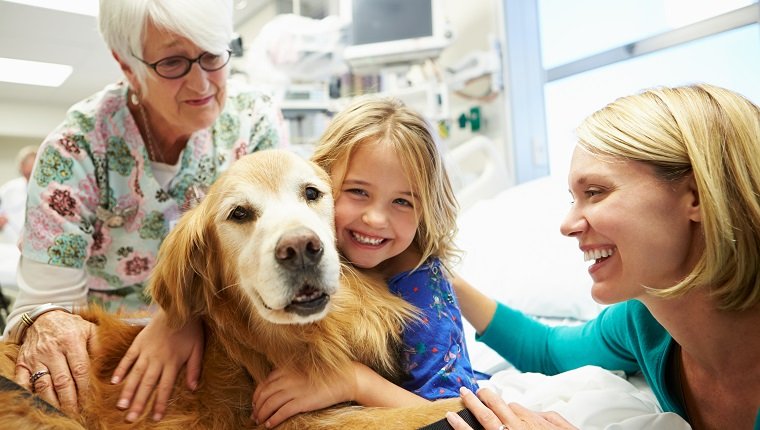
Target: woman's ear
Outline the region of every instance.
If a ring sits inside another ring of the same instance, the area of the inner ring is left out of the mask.
[[[695,178],[693,173],[689,173],[687,180],[687,184],[689,196],[689,200],[690,206],[688,210],[690,220],[694,222],[702,222],[700,201],[700,197]]]
[[[129,82],[130,88],[137,93],[141,92],[140,91],[140,85],[138,80],[134,72],[130,66],[122,59],[119,56],[116,52],[112,50],[112,55],[119,65],[119,66],[127,80]]]

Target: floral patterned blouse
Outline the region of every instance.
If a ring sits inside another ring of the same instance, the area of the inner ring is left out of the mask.
[[[101,304],[110,312],[138,310],[150,301],[142,292],[154,263],[159,245],[185,208],[189,207],[228,165],[246,153],[279,145],[284,135],[282,116],[268,96],[234,87],[230,81],[224,108],[216,122],[208,129],[200,130],[192,134],[181,156],[178,171],[164,189],[156,181],[145,145],[127,105],[127,84],[117,82],[71,108],[62,124],[48,136],[41,146],[29,186],[22,254],[24,258],[56,266],[87,270],[88,299]]]
[[[402,273],[391,278],[388,282],[390,290],[421,310],[422,321],[406,328],[403,334],[402,362],[405,378],[402,382],[402,387],[429,400],[444,398],[459,397],[459,388],[465,386],[473,391],[477,391],[477,384],[466,347],[460,309],[451,285],[444,275],[440,261],[436,258],[432,258],[416,270]]]

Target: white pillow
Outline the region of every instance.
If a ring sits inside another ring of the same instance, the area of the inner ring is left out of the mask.
[[[566,178],[549,176],[511,187],[490,199],[480,201],[460,215],[457,244],[464,252],[461,262],[453,268],[461,277],[487,295],[505,304],[535,316],[584,320],[594,318],[602,308],[590,296],[591,279],[576,239],[562,236],[558,228],[570,208],[570,196],[567,190]],[[492,352],[475,343],[473,329],[466,326],[467,344],[476,369],[485,371],[495,364]],[[492,355],[488,360],[481,355]]]

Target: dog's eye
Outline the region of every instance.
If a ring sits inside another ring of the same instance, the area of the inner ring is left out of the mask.
[[[307,201],[313,201],[319,199],[323,194],[320,190],[315,187],[311,186],[307,186],[305,189],[304,194]]]
[[[231,220],[239,222],[243,222],[249,220],[254,216],[251,210],[245,207],[241,206],[236,206],[230,213],[227,220]]]

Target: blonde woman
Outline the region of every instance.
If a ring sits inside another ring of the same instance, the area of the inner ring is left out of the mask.
[[[736,93],[707,84],[673,88],[658,88],[617,100],[586,119],[577,130],[579,140],[572,159],[568,185],[574,202],[560,229],[564,235],[576,238],[585,259],[593,261],[588,270],[594,282],[590,293],[599,303],[612,304],[595,319],[579,327],[544,327],[511,308],[487,298],[461,280],[454,281],[465,314],[485,342],[521,370],[552,374],[590,364],[644,375],[664,411],[676,412],[697,429],[760,429],[760,199],[760,108]],[[508,405],[490,390],[480,390],[477,397],[466,390],[462,398],[488,428],[565,428],[573,427],[555,414],[537,414],[514,404]],[[451,414],[449,420],[456,430],[470,428]]]

